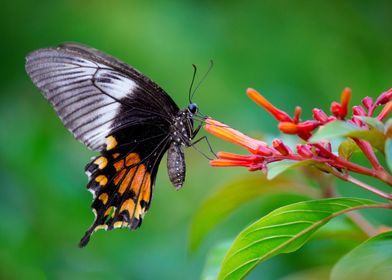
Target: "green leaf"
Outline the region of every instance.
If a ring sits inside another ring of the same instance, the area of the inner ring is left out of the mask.
[[[371,127],[378,130],[382,132],[384,132],[384,124],[382,122],[375,118],[363,116],[357,116],[357,118],[358,118],[364,122]]]
[[[386,138],[383,132],[377,129],[362,129],[356,126],[343,121],[335,121],[329,123],[322,127],[310,138],[309,142],[314,143],[318,142],[322,140],[328,140],[339,137],[347,137],[358,138],[366,141],[370,143],[374,147],[379,150],[383,152],[384,150],[384,145]]]
[[[322,170],[326,171],[328,172],[330,168],[326,165],[314,160],[295,161],[291,160],[282,160],[280,161],[274,162],[267,164],[268,170],[267,175],[267,179],[271,180],[272,179],[273,179],[282,173],[290,169],[295,168],[306,166],[315,166]]]
[[[386,161],[390,171],[392,171],[392,139],[388,138],[385,143],[385,155]]]
[[[331,280],[349,280],[354,278],[357,280],[373,279],[374,280],[391,279],[392,271],[392,230],[378,235],[369,239],[355,248],[338,261],[338,262],[334,267],[331,274]]]
[[[343,157],[345,159],[349,160],[354,152],[359,149],[359,148],[354,141],[350,138],[349,138],[345,140],[339,145],[338,152],[339,156]]]
[[[267,194],[288,193],[304,194],[310,197],[317,197],[317,192],[313,189],[287,178],[281,177],[271,181],[267,179],[259,174],[252,174],[224,186],[216,191],[206,198],[202,204],[196,212],[191,225],[190,238],[190,249],[195,250],[208,233],[218,224],[222,221],[234,211],[242,205],[259,197]]]
[[[225,255],[225,254],[230,247],[232,240],[231,241],[221,242],[214,246],[208,251],[205,264],[204,267],[201,277],[202,280],[213,280],[217,278],[219,272],[220,266]]]
[[[248,227],[237,236],[223,261],[220,273],[218,279],[241,279],[245,276],[258,264],[276,255],[284,253],[289,253],[298,250],[309,238],[316,230],[333,218],[349,211],[365,208],[374,207],[377,203],[369,200],[354,198],[335,198],[300,202],[282,207],[275,210]]]

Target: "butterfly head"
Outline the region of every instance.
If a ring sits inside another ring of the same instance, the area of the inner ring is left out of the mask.
[[[190,103],[188,106],[188,111],[193,115],[195,115],[198,111],[198,107],[196,103]]]

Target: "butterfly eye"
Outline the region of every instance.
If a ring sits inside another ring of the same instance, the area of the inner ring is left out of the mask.
[[[198,109],[198,106],[194,103],[192,103],[188,105],[188,110],[193,114],[197,113]]]

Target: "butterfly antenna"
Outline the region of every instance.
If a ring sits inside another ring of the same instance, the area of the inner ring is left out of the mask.
[[[210,64],[208,69],[204,75],[195,88],[190,96],[190,101],[192,100],[195,93],[198,89],[200,86],[204,81],[213,67],[214,65],[212,58],[210,61]]]
[[[197,70],[197,69],[196,65],[192,64],[194,72],[193,70],[193,74],[189,90],[188,99],[189,97],[189,103],[193,103],[191,101],[191,94],[193,97],[192,92],[192,88],[194,83]]]

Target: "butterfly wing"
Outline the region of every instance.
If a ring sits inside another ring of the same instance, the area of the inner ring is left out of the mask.
[[[65,44],[55,48],[40,49],[27,55],[26,70],[31,79],[53,106],[66,127],[73,133],[76,138],[94,150],[103,150],[106,136],[111,132],[136,123],[164,122],[168,123],[179,109],[172,99],[156,84],[135,69],[116,59],[97,50],[78,44]]]
[[[88,242],[92,233],[99,229],[110,230],[116,228],[127,227],[131,229],[135,229],[139,227],[146,212],[150,206],[156,175],[160,161],[168,146],[169,140],[168,136],[162,138],[163,131],[157,126],[152,124],[129,127],[125,130],[118,131],[107,137],[107,149],[99,156],[93,159],[86,167],[86,172],[90,178],[88,189],[92,192],[94,199],[92,206],[95,215],[95,219],[92,225],[86,232],[80,243],[81,247],[85,246]],[[139,136],[129,143],[129,134],[134,135]]]
[[[101,228],[109,230],[120,227],[135,229],[139,226],[145,213],[149,207],[156,175],[161,158],[168,148],[168,140],[171,122],[179,110],[173,100],[157,85],[135,69],[116,59],[97,50],[78,44],[65,44],[56,48],[40,49],[28,55],[25,69],[34,83],[51,103],[64,124],[77,138],[91,149],[100,151],[101,155],[94,159],[86,167],[86,172],[89,176],[88,188],[94,195],[92,206],[96,219],[81,241],[80,245],[85,246],[94,231]]]

